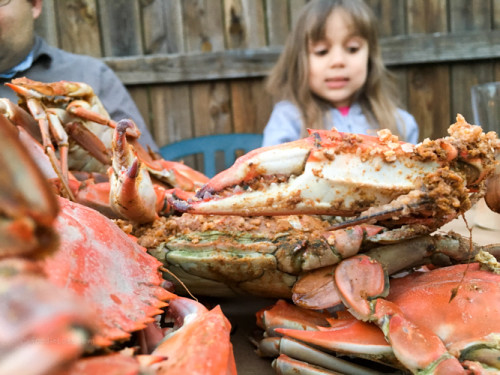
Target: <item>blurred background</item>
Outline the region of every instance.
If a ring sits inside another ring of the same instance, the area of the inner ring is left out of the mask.
[[[278,57],[291,25],[305,0],[44,0],[44,9],[37,23],[37,31],[51,44],[66,50],[102,58],[117,73],[131,93],[159,146],[183,139],[218,133],[261,133],[272,110],[272,100],[263,88],[264,78]],[[479,83],[500,80],[500,0],[366,0],[380,20],[380,30],[384,61],[397,78],[403,107],[413,114],[419,124],[421,140],[427,137],[436,138],[446,135],[446,130],[460,112],[472,124],[470,87]]]

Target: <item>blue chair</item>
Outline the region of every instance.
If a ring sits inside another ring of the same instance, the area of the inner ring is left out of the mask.
[[[222,134],[203,136],[187,139],[168,144],[160,148],[160,154],[164,159],[175,161],[187,156],[199,154],[203,154],[204,174],[208,177],[213,177],[218,172],[216,166],[216,152],[220,151],[224,153],[224,165],[221,170],[229,168],[234,162],[237,156],[236,152],[239,151],[245,153],[262,146],[262,134],[244,133],[233,133],[231,134]]]

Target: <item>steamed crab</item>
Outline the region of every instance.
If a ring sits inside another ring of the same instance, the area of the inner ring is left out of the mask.
[[[179,272],[180,277],[196,285],[203,278],[208,279],[211,293],[218,281],[224,283],[233,291],[240,289],[253,293],[269,293],[274,296],[290,297],[290,287],[294,285],[294,301],[310,308],[326,308],[343,304],[351,308],[358,318],[375,321],[385,331],[386,321],[399,322],[405,326],[383,340],[391,352],[397,352],[393,363],[416,372],[425,368],[429,371],[465,371],[436,336],[413,326],[404,319],[396,306],[377,300],[378,306],[384,306],[381,312],[371,313],[369,300],[385,293],[386,269],[391,273],[429,262],[440,251],[447,256],[446,262],[468,261],[478,248],[471,250],[471,242],[453,235],[428,235],[464,212],[487,191],[483,182],[493,175],[500,146],[495,133],[483,134],[480,127],[467,124],[461,115],[450,129],[450,136],[436,141],[428,140],[417,146],[401,143],[386,133],[373,138],[341,133],[314,131],[310,138],[280,146],[256,150],[238,159],[234,166],[218,175],[197,191],[195,198],[172,201],[175,209],[187,213],[180,217],[167,219],[162,246],[150,251]],[[423,358],[402,353],[401,332],[418,335],[434,343],[435,349],[423,350]],[[310,217],[306,214],[336,215],[347,217],[338,221]],[[358,251],[368,251],[370,256],[354,256]],[[491,344],[494,353],[498,348],[493,334]],[[365,283],[357,284],[358,275],[366,277]],[[293,277],[308,269],[313,269],[310,274]],[[470,368],[477,368],[477,364],[466,362]],[[158,225],[151,232],[161,233]],[[489,250],[498,250],[498,246],[489,246]]]
[[[151,231],[156,239],[145,245],[158,257],[185,278],[200,277],[228,284],[230,288],[251,288],[254,282],[270,285],[266,278],[273,278],[275,289],[289,290],[302,272],[333,265],[356,254],[381,245],[400,243],[400,249],[411,246],[401,241],[417,241],[417,237],[426,236],[465,211],[486,192],[484,182],[495,170],[499,141],[494,132],[484,134],[479,126],[470,125],[460,116],[450,128],[450,136],[433,141],[428,140],[417,146],[404,143],[384,132],[377,137],[362,136],[331,131],[314,131],[309,138],[274,147],[257,149],[239,158],[233,166],[217,175],[187,200],[170,200],[176,209],[187,213],[152,225]],[[314,289],[323,284],[310,283],[306,280],[324,280],[331,269],[307,279],[300,285],[307,285],[305,293],[297,284],[295,298],[312,307],[308,288]],[[231,260],[242,272],[225,271],[224,265]],[[452,258],[465,260],[468,246],[460,246],[464,254],[454,254]],[[312,217],[305,214],[345,216],[340,220],[336,217]],[[157,238],[162,224],[166,228],[161,241]],[[401,268],[413,266],[419,259],[413,259]],[[449,244],[444,244],[443,250],[454,248]],[[164,247],[152,249],[162,242]],[[424,252],[422,259],[431,256]]]
[[[106,217],[91,209],[55,196],[43,173],[35,163],[19,138],[22,132],[0,115],[0,159],[3,163],[0,197],[0,280],[2,284],[0,310],[1,337],[0,374],[97,374],[125,373],[184,374],[232,374],[236,372],[229,336],[230,325],[218,307],[209,311],[196,301],[175,295],[163,288],[164,282],[159,271],[160,263]],[[134,331],[154,348],[151,354],[135,357],[132,349],[125,355],[100,356],[78,360],[84,353],[109,351],[112,345],[124,345]],[[172,328],[164,331],[156,327],[156,320],[168,304],[166,317],[175,323]],[[210,343],[208,339],[217,334],[217,341]],[[44,168],[51,170],[50,162]],[[36,162],[43,164],[43,157]]]
[[[6,84],[18,94],[20,108],[6,99],[1,99],[0,111],[18,125],[26,128],[42,145],[60,179],[67,185],[68,181],[67,170],[106,173],[111,163],[113,131],[117,123],[112,120],[92,88],[85,83],[64,81],[48,83],[33,81],[26,78],[17,78]],[[129,140],[133,145],[140,162],[144,164],[155,179],[170,187],[179,187],[190,192],[205,183],[208,179],[202,174],[181,163],[166,161],[144,149],[137,141],[141,133],[134,123],[126,131]],[[67,188],[66,194],[72,195]]]

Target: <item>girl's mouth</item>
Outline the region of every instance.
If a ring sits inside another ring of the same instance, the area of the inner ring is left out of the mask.
[[[342,88],[347,85],[347,84],[349,80],[348,78],[342,78],[338,77],[340,78],[334,78],[328,79],[327,78],[325,82],[327,87],[330,89],[335,89]]]

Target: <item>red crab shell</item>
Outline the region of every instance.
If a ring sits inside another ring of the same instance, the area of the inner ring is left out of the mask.
[[[57,252],[42,262],[48,278],[57,285],[63,288],[72,290],[85,299],[89,304],[93,305],[99,317],[97,322],[98,332],[93,343],[98,346],[108,346],[114,341],[130,338],[130,332],[144,328],[147,323],[153,321],[153,316],[160,313],[168,294],[161,286],[162,278],[158,269],[161,263],[147,253],[145,249],[132,240],[110,220],[96,211],[59,197],[61,211],[54,225],[60,237],[60,246]]]

